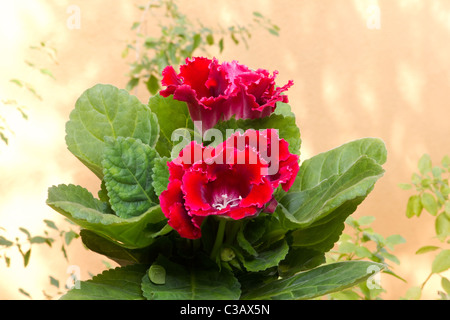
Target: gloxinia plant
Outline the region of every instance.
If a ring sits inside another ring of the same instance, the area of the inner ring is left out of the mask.
[[[384,172],[382,166],[386,160],[386,150],[383,142],[375,138],[365,138],[350,142],[300,162],[300,132],[285,93],[293,82],[281,87],[275,85],[275,74],[262,69],[252,70],[235,61],[220,64],[216,59],[188,58],[178,74],[172,66],[164,71],[163,85],[167,87],[144,104],[127,92],[110,85],[99,84],[85,91],[77,101],[66,125],[66,142],[69,150],[99,178],[98,198],[86,189],[72,184],[54,186],[49,189],[47,204],[80,226],[80,235],[86,247],[117,262],[119,266],[81,283],[64,295],[61,299],[308,299],[348,288],[373,276],[373,270],[382,270],[385,266],[368,261],[351,261],[325,264],[325,253],[332,249],[344,229],[344,221],[368,195]]]

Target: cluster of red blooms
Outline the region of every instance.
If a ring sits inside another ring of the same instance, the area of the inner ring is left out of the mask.
[[[179,157],[168,163],[170,176],[168,187],[160,196],[161,209],[168,219],[168,223],[183,237],[191,239],[201,238],[201,224],[206,217],[211,215],[225,217],[236,220],[257,215],[263,211],[273,212],[277,204],[273,194],[279,185],[287,192],[292,185],[299,170],[299,157],[288,151],[288,144],[284,139],[280,139],[276,130],[269,128],[261,131],[247,130],[244,134],[236,133],[215,148],[192,142],[180,152]],[[256,119],[268,116],[275,110],[277,102],[287,102],[287,96],[280,94],[293,85],[292,81],[282,87],[275,87],[275,72],[271,77],[267,70],[260,69],[253,71],[247,67],[236,62],[218,64],[217,59],[193,58],[188,60],[181,67],[178,75],[171,65],[164,70],[162,84],[167,88],[159,93],[163,96],[173,95],[174,99],[186,102],[193,121],[201,121],[203,130],[207,130],[215,126],[218,121],[228,120],[233,116],[237,119]],[[278,171],[272,172],[267,169],[275,163]],[[192,155],[202,155],[193,160]]]

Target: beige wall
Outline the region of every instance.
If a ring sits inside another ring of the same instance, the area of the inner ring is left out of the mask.
[[[222,61],[235,59],[251,67],[278,70],[280,85],[291,79],[296,83],[289,91],[290,103],[296,114],[302,134],[302,159],[306,158],[354,139],[370,136],[383,138],[388,148],[386,173],[369,197],[358,209],[356,216],[371,215],[376,217],[375,230],[383,235],[402,234],[408,242],[397,247],[395,253],[401,260],[401,266],[394,265],[394,270],[408,281],[408,285],[384,274],[381,280],[388,292],[382,296],[387,299],[399,299],[410,286],[420,284],[429,273],[432,255],[419,258],[413,252],[422,245],[429,244],[434,233],[432,220],[425,215],[418,219],[408,220],[404,214],[409,192],[399,190],[397,183],[408,182],[422,153],[429,153],[436,162],[450,152],[450,142],[448,137],[450,61],[450,2],[445,0],[422,1],[416,0],[319,0],[230,0],[224,1],[182,0],[181,8],[191,16],[204,19],[205,24],[251,23],[251,12],[257,10],[270,18],[281,27],[281,37],[274,37],[262,30],[254,30],[248,49],[227,42],[224,54],[216,56]],[[121,54],[126,42],[133,36],[129,27],[140,17],[131,0],[21,1],[0,1],[0,96],[19,100],[28,106],[29,121],[25,121],[13,113],[8,116],[15,133],[8,147],[0,146],[0,224],[13,238],[18,227],[23,226],[35,233],[42,232],[42,219],[63,220],[45,204],[47,188],[53,184],[66,183],[81,184],[96,193],[98,182],[66,149],[64,139],[64,125],[77,97],[87,88],[97,83],[110,83],[123,88],[126,82],[127,65]],[[11,253],[12,265],[8,269],[0,262],[0,299],[22,299],[16,288],[20,287],[31,293],[34,298],[43,298],[42,291],[53,292],[48,280],[49,275],[59,278],[64,286],[67,266],[73,263],[80,266],[83,280],[90,278],[88,272],[97,273],[104,268],[101,257],[86,252],[79,243],[69,249],[69,263],[63,259],[57,248],[50,250],[41,246],[33,249],[30,266],[23,268],[20,256]],[[27,47],[45,40],[58,49],[59,66],[52,66],[57,82],[30,72],[22,60],[36,57]],[[43,102],[38,102],[9,83],[11,77],[31,81],[43,97]],[[81,28],[72,30],[67,27],[67,8],[73,3],[81,9]],[[367,28],[368,9],[375,4],[379,5],[381,16],[379,29]],[[423,298],[434,299],[439,280],[433,277]],[[141,87],[137,95],[144,103],[149,97]]]

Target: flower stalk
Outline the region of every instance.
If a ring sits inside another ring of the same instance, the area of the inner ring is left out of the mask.
[[[211,251],[210,258],[214,261],[215,261],[221,247],[222,246],[225,233],[226,226],[227,220],[222,218],[223,219],[220,219],[215,241],[213,247]]]

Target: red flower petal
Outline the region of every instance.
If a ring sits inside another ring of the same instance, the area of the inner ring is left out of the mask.
[[[268,202],[272,199],[273,191],[274,191],[272,187],[270,182],[266,179],[264,179],[264,183],[257,185],[253,185],[253,186],[249,194],[244,198],[242,200],[239,205],[242,207],[258,206],[256,207],[261,208]]]
[[[195,218],[195,224],[193,220],[186,211],[184,206],[180,203],[174,203],[170,208],[170,214],[168,224],[173,228],[179,233],[181,237],[191,239],[197,239],[201,237],[201,228],[200,230],[201,219],[198,217]]]
[[[198,57],[196,58],[186,59],[186,63],[180,67],[180,72],[177,76],[171,66],[164,69],[162,85],[168,87],[160,92],[164,97],[173,94],[174,99],[186,102],[193,121],[202,121],[202,132],[214,126],[218,121],[227,120],[234,116],[238,119],[254,119],[268,116],[275,110],[277,102],[288,102],[288,97],[281,94],[293,85],[292,81],[281,87],[276,87],[275,80],[277,74],[276,70],[271,76],[267,70],[261,69],[254,71],[236,61],[220,63],[215,59],[211,60],[207,58]]]
[[[183,194],[181,190],[182,181],[178,180],[172,180],[174,181],[169,182],[167,189],[160,194],[159,198],[162,211],[165,215],[165,216],[169,218],[170,212],[170,207],[175,203],[180,203],[184,202],[183,198]]]
[[[205,197],[206,189],[206,184],[208,183],[208,179],[204,173],[196,171],[187,171],[183,177],[183,190],[185,202],[185,206],[192,210],[206,210],[211,207],[206,201]]]

